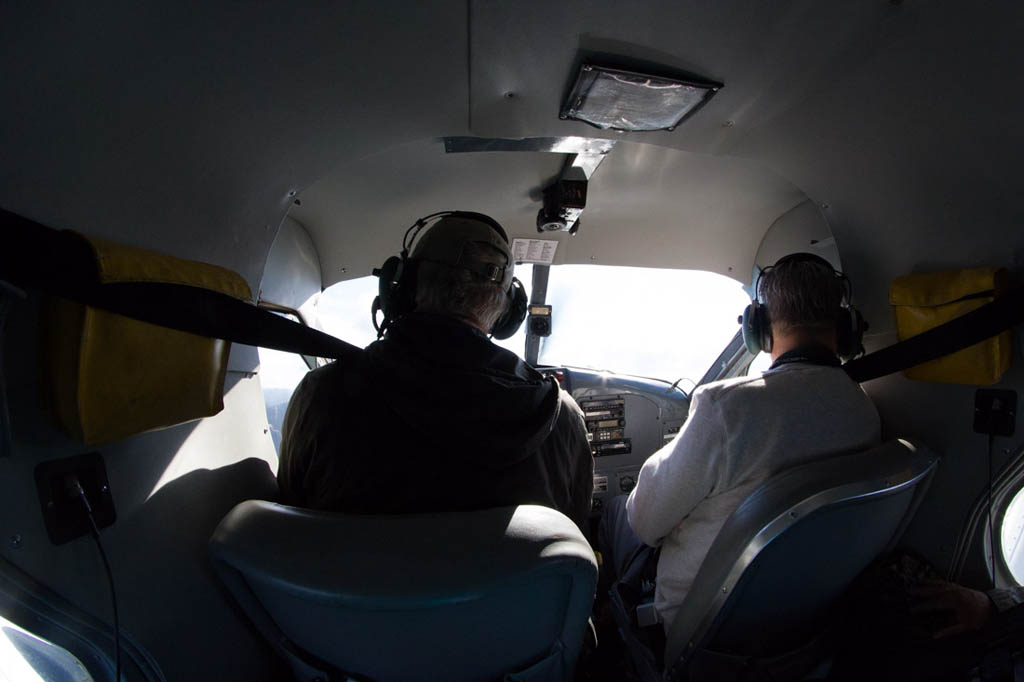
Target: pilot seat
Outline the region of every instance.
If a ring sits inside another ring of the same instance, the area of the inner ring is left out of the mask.
[[[662,638],[661,622],[642,628],[639,624],[650,611],[649,604],[634,610],[617,584],[611,591],[612,610],[636,671],[642,680],[699,680],[802,679],[828,660],[831,650],[830,631],[837,618],[836,609],[855,578],[874,560],[897,543],[925,493],[939,460],[933,454],[904,440],[891,441],[864,452],[829,458],[785,470],[764,482],[729,517],[710,548],[675,619]]]
[[[595,555],[575,524],[559,512],[545,507],[525,505],[477,511],[385,516],[362,516],[306,510],[252,499],[238,505],[222,520],[209,542],[209,552],[218,575],[258,629],[302,681],[353,680],[511,680],[563,681],[571,679],[592,605],[597,575]]]

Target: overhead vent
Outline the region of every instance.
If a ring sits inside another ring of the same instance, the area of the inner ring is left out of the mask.
[[[604,67],[585,63],[581,67],[575,83],[560,113],[560,118],[582,121],[598,128],[635,132],[643,131],[674,130],[677,125],[707,102],[724,85],[709,80],[672,78]]]

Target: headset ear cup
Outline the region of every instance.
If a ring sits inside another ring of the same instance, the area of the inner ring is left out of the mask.
[[[375,299],[372,309],[373,318],[379,335],[383,334],[391,323],[414,308],[415,282],[415,262],[402,257],[392,256],[374,273],[379,278],[378,287],[378,295]],[[379,309],[384,317],[378,326],[376,322],[376,313]]]
[[[845,360],[851,359],[863,353],[863,337],[868,325],[859,311],[852,306],[848,306],[842,311],[837,329],[837,349],[839,357]]]
[[[848,308],[841,309],[838,319],[836,329],[836,345],[837,353],[840,358],[845,358],[850,357],[849,352],[852,329],[851,318]]]
[[[509,300],[508,306],[505,311],[492,327],[491,334],[496,339],[503,340],[512,337],[520,327],[526,316],[528,305],[525,289],[517,278],[513,278],[512,282],[506,294]]]
[[[761,341],[761,352],[770,353],[773,351],[774,339],[772,335],[771,325],[765,307],[759,303],[756,308],[757,322],[757,327],[760,333]]]
[[[396,256],[391,256],[384,263],[375,273],[379,277],[378,288],[378,296],[374,303],[375,307],[382,312],[385,320],[393,317],[393,312],[395,296],[395,292],[398,287],[402,268],[402,260]]]
[[[742,336],[747,349],[752,355],[756,355],[760,353],[762,349],[762,336],[760,326],[760,321],[759,306],[755,300],[745,308],[740,319]]]
[[[378,338],[380,338],[384,331],[383,320],[378,321],[378,314],[381,310],[381,299],[379,295],[373,298],[374,299],[371,305],[371,319],[373,327],[378,334]]]

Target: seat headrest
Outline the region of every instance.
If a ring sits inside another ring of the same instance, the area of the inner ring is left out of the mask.
[[[393,600],[408,606],[411,600],[451,599],[457,595],[470,596],[522,573],[551,570],[552,562],[597,566],[593,551],[575,524],[554,509],[529,505],[489,509],[470,513],[454,512],[415,515],[363,516],[306,510],[252,499],[237,506],[221,522],[210,541],[211,555],[245,573],[249,579],[274,581],[276,589],[293,592],[307,598]],[[409,567],[401,584],[394,581],[395,566]]]

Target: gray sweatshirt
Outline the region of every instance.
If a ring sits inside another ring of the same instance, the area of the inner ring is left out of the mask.
[[[657,573],[655,606],[668,630],[709,548],[726,519],[755,488],[774,473],[812,460],[866,449],[880,442],[880,421],[876,408],[860,387],[839,368],[803,363],[786,364],[760,375],[716,382],[699,388],[692,397],[689,418],[675,439],[646,460],[626,506],[630,524],[645,544],[662,547]]]

